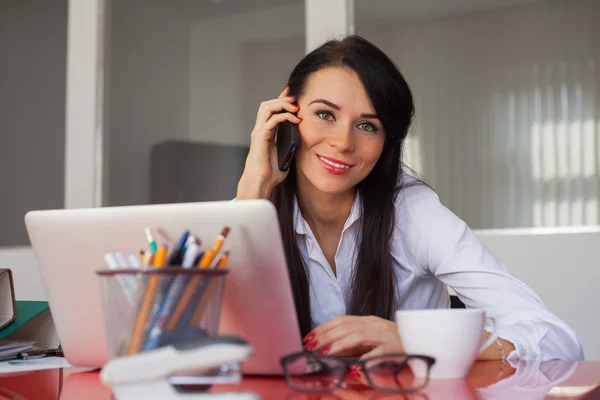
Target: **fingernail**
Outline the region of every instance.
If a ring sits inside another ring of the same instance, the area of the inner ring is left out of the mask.
[[[309,333],[303,340],[304,343],[310,342],[315,336],[315,334],[313,333]]]
[[[289,90],[289,85],[287,85],[284,87],[284,91]]]
[[[324,348],[320,351],[320,354],[324,354],[322,355],[329,353],[329,352],[331,348],[332,347],[328,346]]]
[[[315,348],[317,344],[317,343],[318,342],[314,341],[309,343],[308,344],[304,346],[305,350],[311,350]]]
[[[297,116],[296,117],[301,121],[303,121],[303,119]]]
[[[359,366],[357,364],[353,364],[349,366],[350,370],[355,371],[359,369]]]
[[[357,378],[361,378],[361,374],[357,371],[355,370],[351,370],[350,373],[353,377]]]

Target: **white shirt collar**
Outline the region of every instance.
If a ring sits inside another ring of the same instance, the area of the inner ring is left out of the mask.
[[[304,235],[309,234],[310,229],[307,222],[303,217],[300,211],[297,199],[298,198],[294,197],[294,225],[296,233]],[[362,207],[359,193],[357,190],[354,200],[349,216],[344,225],[343,232],[347,229],[360,219],[361,215],[361,211]]]

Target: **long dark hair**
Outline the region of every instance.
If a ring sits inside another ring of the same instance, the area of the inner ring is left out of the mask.
[[[353,274],[351,297],[347,308],[350,315],[373,315],[388,319],[392,318],[396,305],[395,278],[390,250],[390,241],[394,229],[396,197],[401,189],[402,149],[414,112],[413,98],[409,86],[395,65],[380,49],[359,36],[348,36],[341,40],[331,40],[306,55],[296,66],[289,77],[290,94],[298,98],[303,94],[309,77],[314,73],[326,67],[341,67],[353,70],[361,80],[385,131],[385,142],[382,153],[372,171],[357,187],[362,203],[361,226],[357,241],[356,267]],[[305,336],[312,328],[307,270],[297,244],[294,223],[294,198],[296,191],[296,171],[293,165],[286,179],[273,190],[272,200],[277,210],[301,333]]]

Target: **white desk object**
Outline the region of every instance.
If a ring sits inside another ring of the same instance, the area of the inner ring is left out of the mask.
[[[260,399],[258,395],[248,392],[223,392],[215,393],[206,391],[180,392],[173,386],[187,384],[200,385],[209,387],[214,384],[225,383],[229,384],[241,381],[240,369],[233,368],[232,373],[216,376],[212,373],[221,367],[241,363],[252,353],[253,349],[251,345],[239,338],[228,336],[216,336],[164,347],[130,356],[121,357],[110,360],[101,371],[100,377],[102,382],[111,388],[117,400],[126,400],[143,398],[152,400],[165,399],[192,399],[249,400]]]

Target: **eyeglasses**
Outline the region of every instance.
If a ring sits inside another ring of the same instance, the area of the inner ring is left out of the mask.
[[[352,366],[356,366],[365,378],[367,383],[375,390],[398,393],[405,393],[418,391],[426,387],[429,381],[429,374],[431,367],[435,362],[434,358],[422,355],[410,355],[399,353],[379,356],[363,360],[353,359],[346,359],[309,352],[300,352],[287,355],[280,359],[286,381],[289,387],[295,390],[306,392],[328,392],[341,388],[348,372]]]

